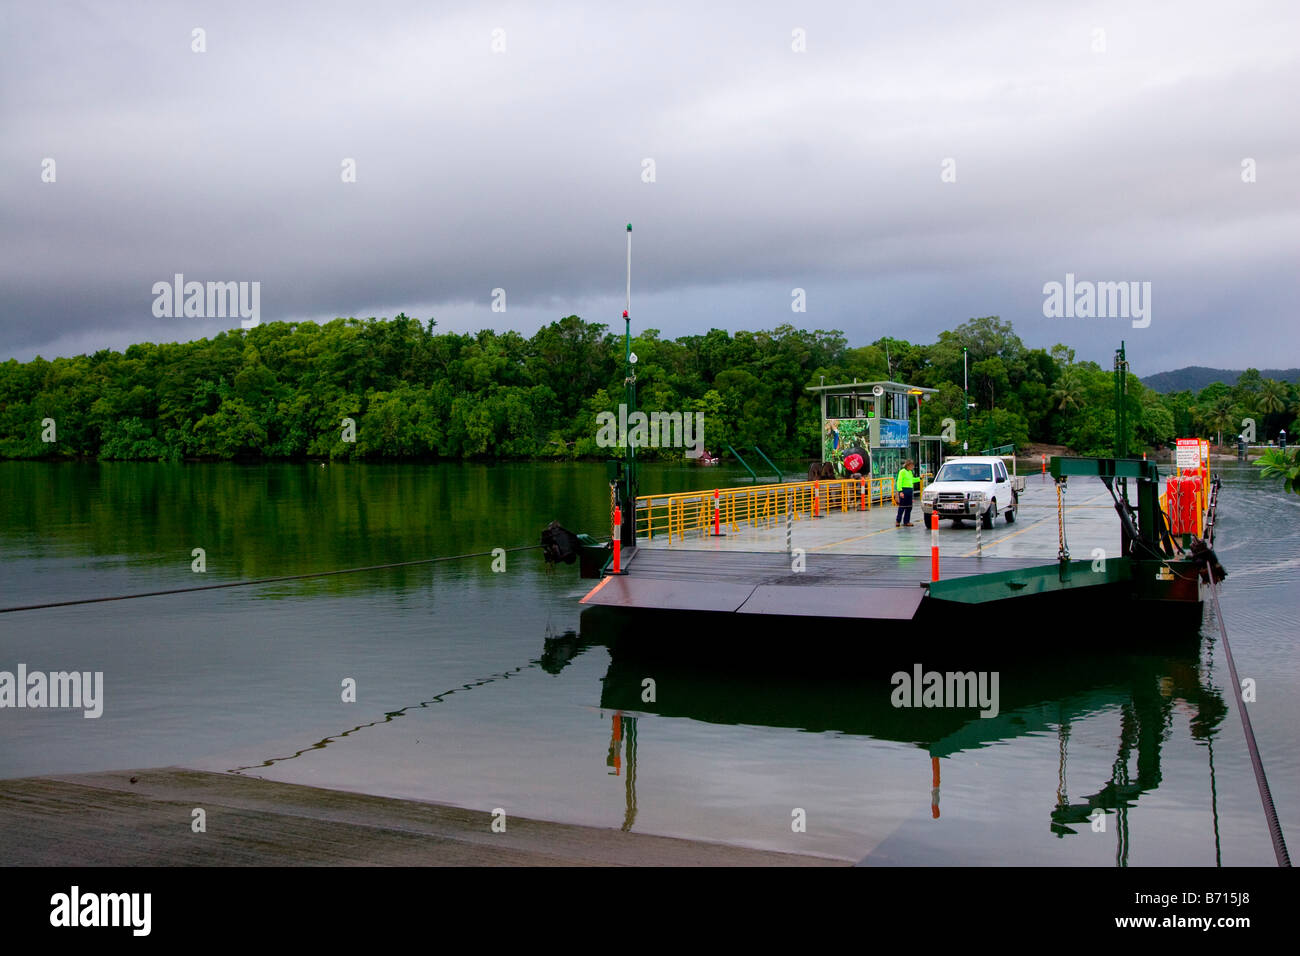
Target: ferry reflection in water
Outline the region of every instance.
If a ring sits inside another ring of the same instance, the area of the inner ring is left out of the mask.
[[[1116,838],[1116,865],[1128,865],[1130,807],[1161,784],[1161,748],[1176,720],[1186,719],[1192,740],[1204,743],[1209,753],[1208,780],[1214,817],[1215,860],[1220,862],[1213,740],[1228,711],[1223,698],[1202,675],[1200,634],[1121,652],[1097,648],[1095,638],[1033,654],[1023,648],[998,651],[931,647],[930,652],[879,647],[872,662],[861,661],[830,676],[802,672],[789,664],[812,649],[807,641],[785,641],[784,652],[763,664],[758,655],[701,661],[676,642],[677,654],[649,656],[630,648],[647,648],[643,633],[637,641],[622,640],[636,623],[607,608],[592,608],[582,614],[581,633],[548,640],[541,666],[557,674],[573,656],[594,645],[606,646],[612,656],[599,702],[612,724],[606,763],[610,773],[626,775],[625,831],[635,825],[638,736],[648,725],[638,717],[677,717],[717,724],[787,728],[816,733],[832,732],[914,745],[929,754],[928,768],[918,764],[918,773],[931,775],[931,817],[940,817],[940,758],[954,759],[957,773],[963,753],[1033,734],[1055,733],[1059,743],[1058,789],[1044,800],[1044,819],[1058,838],[1095,828],[1103,813]],[[912,672],[919,661],[926,671],[998,671],[997,715],[981,718],[979,707],[895,707],[893,674]],[[1103,713],[1119,713],[1120,729],[1109,779],[1074,780],[1075,796],[1070,795],[1068,752],[1073,723]],[[1206,637],[1206,660],[1212,659],[1212,637]]]

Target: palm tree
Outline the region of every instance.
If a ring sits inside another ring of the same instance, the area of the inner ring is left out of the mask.
[[[1224,396],[1215,401],[1213,405],[1209,408],[1207,417],[1210,425],[1218,431],[1218,445],[1222,447],[1222,434],[1225,429],[1231,430],[1236,419],[1234,401],[1228,396]]]
[[[1053,402],[1057,403],[1057,410],[1063,412],[1070,408],[1077,409],[1082,406],[1083,394],[1083,386],[1076,368],[1067,367],[1058,379],[1052,395]]]
[[[1276,380],[1269,379],[1264,382],[1257,399],[1260,410],[1266,415],[1285,410],[1288,398],[1288,390],[1285,384]]]

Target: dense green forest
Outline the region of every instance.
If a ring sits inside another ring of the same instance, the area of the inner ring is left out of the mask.
[[[607,457],[596,443],[598,412],[615,411],[623,397],[623,334],[569,315],[526,338],[515,332],[446,333],[401,314],[392,320],[271,323],[185,344],[141,344],[69,358],[0,363],[0,458],[84,457],[149,460],[267,458],[546,458]],[[786,325],[770,331],[721,331],[666,340],[651,328],[633,338],[640,409],[705,413],[704,445],[712,452],[757,443],[775,457],[805,458],[818,456],[818,400],[805,388],[820,383],[890,379],[940,389],[922,408],[922,430],[936,435],[945,416],[955,418],[962,441],[962,348],[968,348],[972,445],[1057,443],[1084,455],[1109,453],[1114,438],[1113,374],[1058,344],[1049,351],[1026,348],[1008,323],[987,316],[969,321],[926,345],[890,338],[852,348],[840,331],[805,331]],[[1260,441],[1297,428],[1297,387],[1246,371],[1232,387],[1217,383],[1198,391],[1159,395],[1129,375],[1131,449],[1161,446],[1177,436],[1235,437],[1244,418],[1254,418]],[[345,441],[344,418],[355,421],[355,441]]]
[[[1218,381],[1231,386],[1236,384],[1245,371],[1196,366],[1190,366],[1142,377],[1143,384],[1161,393],[1180,391],[1198,391]],[[1289,383],[1300,382],[1300,369],[1261,369],[1258,373],[1266,379],[1270,378]]]

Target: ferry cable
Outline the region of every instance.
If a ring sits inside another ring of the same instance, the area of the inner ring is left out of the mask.
[[[0,613],[16,612],[132,599],[265,584],[428,564],[476,557],[495,556],[495,551],[514,552],[539,549],[543,545],[537,544],[448,556],[443,556],[370,566],[263,578],[146,592],[131,593],[120,595],[51,602],[31,605],[6,607],[0,608]]]
[[[1264,770],[1249,715],[1243,700],[1241,686],[1229,644],[1226,628],[1219,604],[1215,574],[1209,573],[1210,590],[1235,697],[1270,834],[1278,865],[1282,867],[1291,867],[1291,863]]]

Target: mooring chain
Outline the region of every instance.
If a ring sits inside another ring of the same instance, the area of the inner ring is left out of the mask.
[[[1058,514],[1058,560],[1069,560],[1069,553],[1065,539],[1063,505],[1063,493],[1064,487],[1063,482],[1058,479],[1056,483],[1056,490]]]

